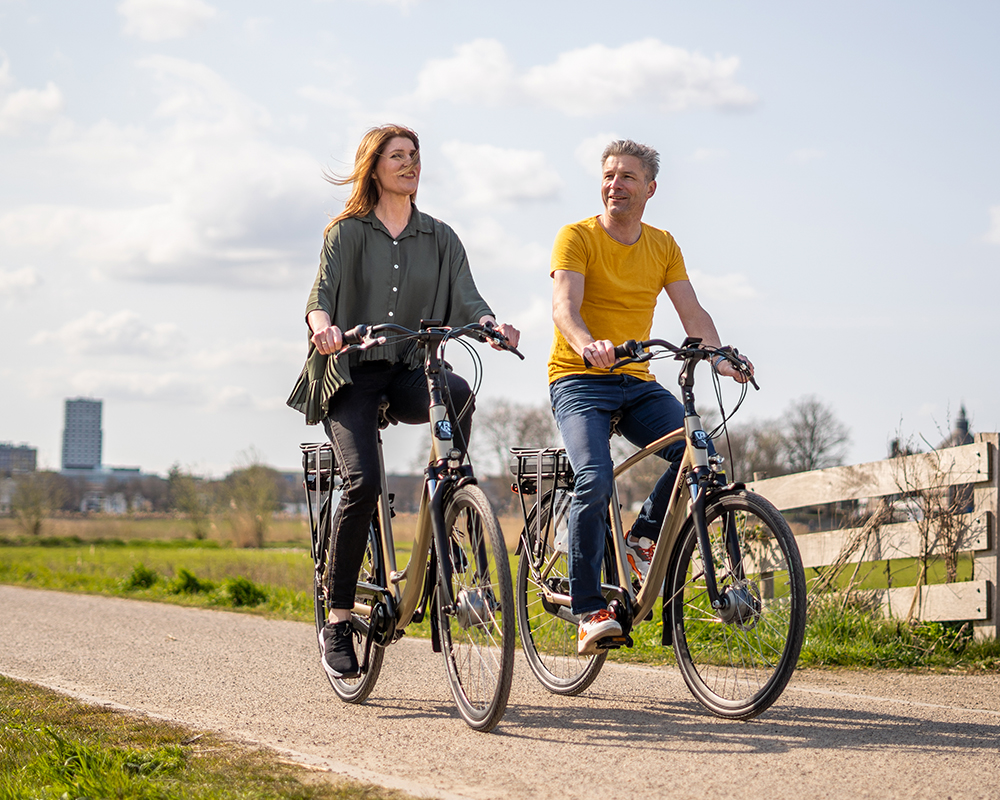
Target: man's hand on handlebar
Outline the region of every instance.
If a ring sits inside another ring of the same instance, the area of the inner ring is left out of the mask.
[[[717,365],[715,358],[713,361],[716,371],[719,375],[733,378],[736,382],[741,383],[751,382],[754,372],[753,364],[744,355],[737,355],[739,361],[743,363],[744,369],[739,368],[727,359],[718,360]]]
[[[615,348],[614,343],[609,340],[597,340],[586,345],[581,352],[585,365],[589,367],[610,368],[619,360],[615,353]]]

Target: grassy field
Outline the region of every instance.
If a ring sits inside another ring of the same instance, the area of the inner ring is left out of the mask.
[[[408,795],[325,775],[283,762],[272,753],[233,744],[213,734],[195,732],[167,723],[79,703],[59,694],[0,676],[0,800],[57,800],[75,798],[123,798],[130,800],[349,800],[401,800]]]
[[[89,518],[46,520],[45,536],[37,541],[18,534],[12,520],[0,520],[0,583],[137,598],[195,606],[231,609],[285,619],[313,622],[312,571],[306,523],[300,519],[279,520],[270,530],[263,549],[234,548],[223,521],[204,542],[194,540],[184,519],[111,519]],[[1000,670],[1000,642],[972,642],[971,627],[949,623],[900,624],[894,621],[874,620],[865,609],[813,599],[800,666],[827,666]],[[612,660],[647,663],[672,663],[674,654],[660,645],[662,623],[658,606],[652,619],[633,628],[634,647],[611,652]],[[407,563],[416,516],[401,513],[393,520],[400,567]],[[517,570],[513,550],[522,521],[509,517],[500,519],[511,553],[512,571]],[[861,584],[865,589],[886,585],[885,562],[870,569]],[[907,572],[917,575],[916,563],[893,562],[892,585],[906,585]],[[429,635],[427,621],[407,630],[414,636]]]
[[[209,735],[76,703],[62,696],[0,677],[0,800],[22,798],[119,797],[206,800],[291,798],[305,800],[379,800],[402,796],[384,789],[318,777],[308,770],[284,763],[271,754],[237,746]],[[272,527],[264,549],[234,548],[223,523],[204,541],[194,540],[184,519],[87,519],[47,520],[43,539],[27,539],[7,520],[0,520],[0,583],[237,610],[312,623],[312,568],[305,522],[284,519]],[[905,668],[956,671],[1000,671],[1000,642],[974,642],[968,626],[934,623],[911,625],[874,619],[866,610],[826,598],[812,601],[799,667]],[[673,652],[660,646],[661,623],[658,607],[652,619],[633,628],[635,647],[611,652],[611,660],[647,663],[672,663]],[[408,560],[414,522],[412,515],[399,515],[394,521],[401,567]],[[510,547],[516,542],[520,519],[501,520]],[[430,635],[427,621],[407,629],[413,636]],[[878,569],[865,582],[877,586]]]

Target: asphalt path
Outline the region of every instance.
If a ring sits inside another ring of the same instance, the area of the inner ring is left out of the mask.
[[[240,614],[119,599],[0,586],[0,673],[49,687],[87,701],[175,721],[196,729],[216,731],[236,741],[264,746],[302,764],[432,798],[551,798],[557,800],[659,797],[682,798],[1000,798],[1000,675],[936,675],[862,671],[799,671],[778,703],[756,721],[734,723],[711,716],[691,697],[675,668],[607,664],[595,684],[579,698],[550,695],[534,680],[519,652],[507,715],[494,733],[475,733],[462,722],[453,705],[441,655],[432,652],[429,640],[404,639],[388,649],[381,677],[372,697],[360,707],[340,703],[324,679],[312,626]]]

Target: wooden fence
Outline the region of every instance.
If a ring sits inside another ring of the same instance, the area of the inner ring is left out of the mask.
[[[977,434],[972,444],[853,466],[832,468],[756,481],[748,485],[784,511],[855,500],[872,509],[880,502],[897,507],[920,502],[905,497],[933,497],[933,493],[954,492],[961,486],[967,498],[971,492],[971,510],[955,516],[961,535],[958,552],[972,554],[973,567],[971,580],[877,590],[873,594],[888,616],[905,617],[912,609],[916,618],[923,620],[951,621],[972,620],[977,638],[1000,637],[1000,608],[996,591],[1000,559],[996,529],[1000,491],[997,464],[1000,433]],[[869,526],[863,551],[851,553],[851,544],[859,540],[859,527],[795,534],[806,568],[844,563],[884,561],[888,559],[920,558],[924,549],[934,556],[941,555],[940,545],[927,548],[927,530],[916,520]],[[934,529],[931,525],[930,535],[933,542]]]

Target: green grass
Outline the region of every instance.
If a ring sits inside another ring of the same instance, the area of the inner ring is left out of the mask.
[[[0,800],[75,800],[85,798],[113,800],[354,800],[402,800],[403,794],[324,775],[280,761],[273,753],[232,744],[212,734],[196,733],[175,725],[83,704],[36,686],[0,677]]]
[[[218,542],[136,540],[131,542],[66,539],[0,541],[0,583],[141,599],[191,606],[226,609],[303,622],[313,622],[312,581],[313,568],[307,545],[256,550],[220,546]],[[1000,671],[1000,642],[973,642],[970,628],[948,623],[907,624],[878,620],[857,607],[838,612],[834,604],[812,602],[799,667],[880,667]],[[631,632],[635,647],[612,651],[608,657],[613,661],[652,664],[673,664],[673,650],[661,646],[662,623],[658,601],[651,620],[638,623]],[[408,626],[407,635],[429,637],[429,621]],[[400,569],[409,561],[409,543],[403,540],[397,546]]]
[[[866,608],[848,605],[845,609],[833,597],[812,602],[799,666],[828,667],[919,669],[1000,672],[1000,640],[974,641],[971,623],[919,622],[911,625],[904,622],[877,618]]]

